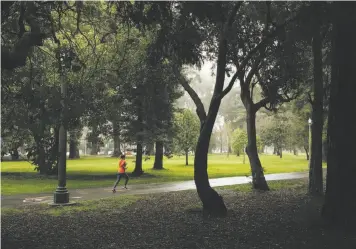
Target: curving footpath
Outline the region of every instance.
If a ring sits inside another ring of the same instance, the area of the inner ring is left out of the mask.
[[[117,195],[135,195],[159,193],[178,191],[195,189],[196,188],[194,180],[189,181],[165,183],[153,184],[144,184],[128,185],[129,189],[126,190],[118,188],[114,195],[111,191],[112,187],[102,188],[72,189],[69,188],[70,196],[70,201],[87,200],[94,200],[111,197]],[[19,206],[53,202],[53,193],[44,193],[40,194],[29,194],[6,196],[1,196],[1,208],[14,208]],[[251,182],[251,177],[241,176],[229,177],[209,179],[210,184],[212,187],[216,187],[233,185],[246,184]],[[296,172],[292,173],[265,174],[266,181],[281,180],[299,179],[308,177],[308,172]]]

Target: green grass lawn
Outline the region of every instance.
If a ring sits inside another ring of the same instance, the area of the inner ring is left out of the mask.
[[[70,189],[96,187],[111,187],[116,177],[116,171],[118,159],[114,158],[94,157],[85,157],[80,159],[67,161],[67,187]],[[33,193],[50,192],[54,191],[57,184],[57,178],[40,176],[33,170],[33,166],[27,162],[23,161],[17,162],[2,162],[1,167],[2,176],[1,179],[1,189],[2,195],[8,195],[28,193]],[[176,156],[170,159],[164,158],[164,170],[152,170],[153,159],[143,162],[144,175],[138,178],[131,178],[129,184],[137,184],[167,182],[189,180],[193,180],[193,157],[189,158],[190,162],[190,166],[185,166],[185,158]],[[220,155],[210,155],[208,168],[209,178],[250,175],[250,170],[248,158],[246,156],[246,163],[243,165],[243,157]],[[266,174],[272,173],[293,172],[307,171],[308,163],[304,156],[296,156],[285,153],[282,159],[276,156],[270,155],[261,155],[260,158]],[[134,165],[133,158],[127,158],[129,168],[128,171],[132,172]]]

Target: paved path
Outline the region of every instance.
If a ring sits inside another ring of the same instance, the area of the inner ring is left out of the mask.
[[[175,182],[171,183],[149,184],[144,184],[130,185],[128,190],[121,189],[120,185],[115,194],[111,193],[111,187],[103,188],[71,189],[69,189],[71,201],[84,200],[92,200],[110,197],[117,195],[132,195],[145,194],[160,193],[178,191],[195,189],[196,187],[194,181]],[[53,202],[53,193],[42,193],[40,194],[29,194],[6,196],[1,196],[1,207],[9,207],[11,208],[23,205],[28,205],[42,203],[48,203]],[[210,179],[209,181],[211,186],[215,187],[242,184],[251,183],[251,177],[239,176],[237,177],[229,177]],[[291,173],[269,174],[265,175],[267,181],[280,180],[297,179],[309,177],[307,172],[299,172],[297,173]]]

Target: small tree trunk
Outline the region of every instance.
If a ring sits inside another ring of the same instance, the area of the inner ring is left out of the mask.
[[[147,144],[146,149],[148,155],[152,155],[153,154],[154,146],[154,142],[153,141],[149,141]]]
[[[296,157],[298,155],[297,151],[298,150],[294,148],[293,151],[293,153]]]
[[[75,132],[73,131],[72,130],[69,134],[69,159],[72,159],[79,158],[79,154],[78,143]]]
[[[311,133],[312,137],[311,142],[311,157],[309,161],[309,194],[314,195],[323,195],[323,183],[322,160],[322,143],[323,121],[323,83],[322,76],[323,78],[322,67],[322,38],[320,32],[320,25],[315,28],[312,44],[313,55],[314,61],[314,68],[313,72],[314,76],[314,99],[312,105],[312,118]],[[312,4],[317,8],[320,3],[315,3]]]
[[[19,159],[19,155],[18,148],[13,148],[11,151],[11,159],[14,160],[18,160]]]
[[[247,113],[247,119],[246,117],[247,125],[248,144],[246,150],[246,151],[249,158],[251,168],[253,188],[255,189],[262,190],[269,190],[269,188],[264,176],[263,169],[257,152],[256,133],[256,113],[252,105],[248,105],[246,109]]]
[[[279,156],[281,159],[283,156],[282,148],[278,151],[280,151]]]
[[[277,155],[278,153],[276,146],[274,146],[273,149],[273,155]]]
[[[121,145],[120,136],[120,131],[117,122],[114,122],[113,120],[113,134],[114,146],[114,150],[112,156],[113,157],[118,157],[122,154],[120,146]]]
[[[161,141],[156,141],[156,147],[155,156],[155,160],[154,164],[153,169],[163,169],[163,142]]]
[[[240,155],[240,151],[238,149],[237,154],[238,158]]]
[[[186,160],[186,164],[184,165],[188,166],[188,150],[185,151]]]
[[[306,159],[309,160],[309,151],[307,147],[305,146],[304,145],[304,149],[306,153]]]
[[[142,145],[141,143],[137,143],[137,151],[135,164],[135,168],[133,172],[131,173],[135,176],[141,176],[144,172],[142,168]]]
[[[328,148],[326,189],[324,206],[322,211],[323,217],[333,224],[339,224],[354,229],[356,221],[356,183],[355,179],[356,171],[356,165],[353,156],[356,151],[356,121],[355,117],[356,109],[355,100],[356,86],[355,82],[356,76],[356,36],[355,32],[350,32],[356,25],[356,2],[333,2],[333,30],[332,63],[332,78],[330,94],[330,99],[328,123]]]

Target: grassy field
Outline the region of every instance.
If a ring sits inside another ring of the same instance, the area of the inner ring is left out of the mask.
[[[118,159],[114,158],[96,157],[85,157],[81,159],[67,161],[67,187],[72,188],[105,187],[111,186],[115,180],[115,176]],[[2,195],[8,195],[28,193],[33,193],[50,192],[54,191],[57,184],[56,176],[48,177],[41,176],[33,170],[33,166],[27,162],[23,161],[17,162],[2,162],[1,167],[2,176],[1,179],[1,189]],[[167,182],[189,180],[193,180],[193,157],[189,158],[191,165],[185,166],[185,158],[176,156],[170,159],[164,158],[164,170],[152,170],[153,159],[143,162],[144,175],[138,178],[131,178],[129,184],[137,184]],[[208,172],[210,178],[214,178],[232,176],[241,176],[250,174],[250,170],[248,158],[246,156],[246,163],[243,165],[243,157],[220,155],[209,155],[209,161]],[[304,156],[297,156],[286,154],[281,160],[278,156],[268,155],[261,155],[260,158],[266,173],[298,172],[307,170],[308,162]],[[128,172],[132,172],[134,165],[133,158],[128,158]]]

